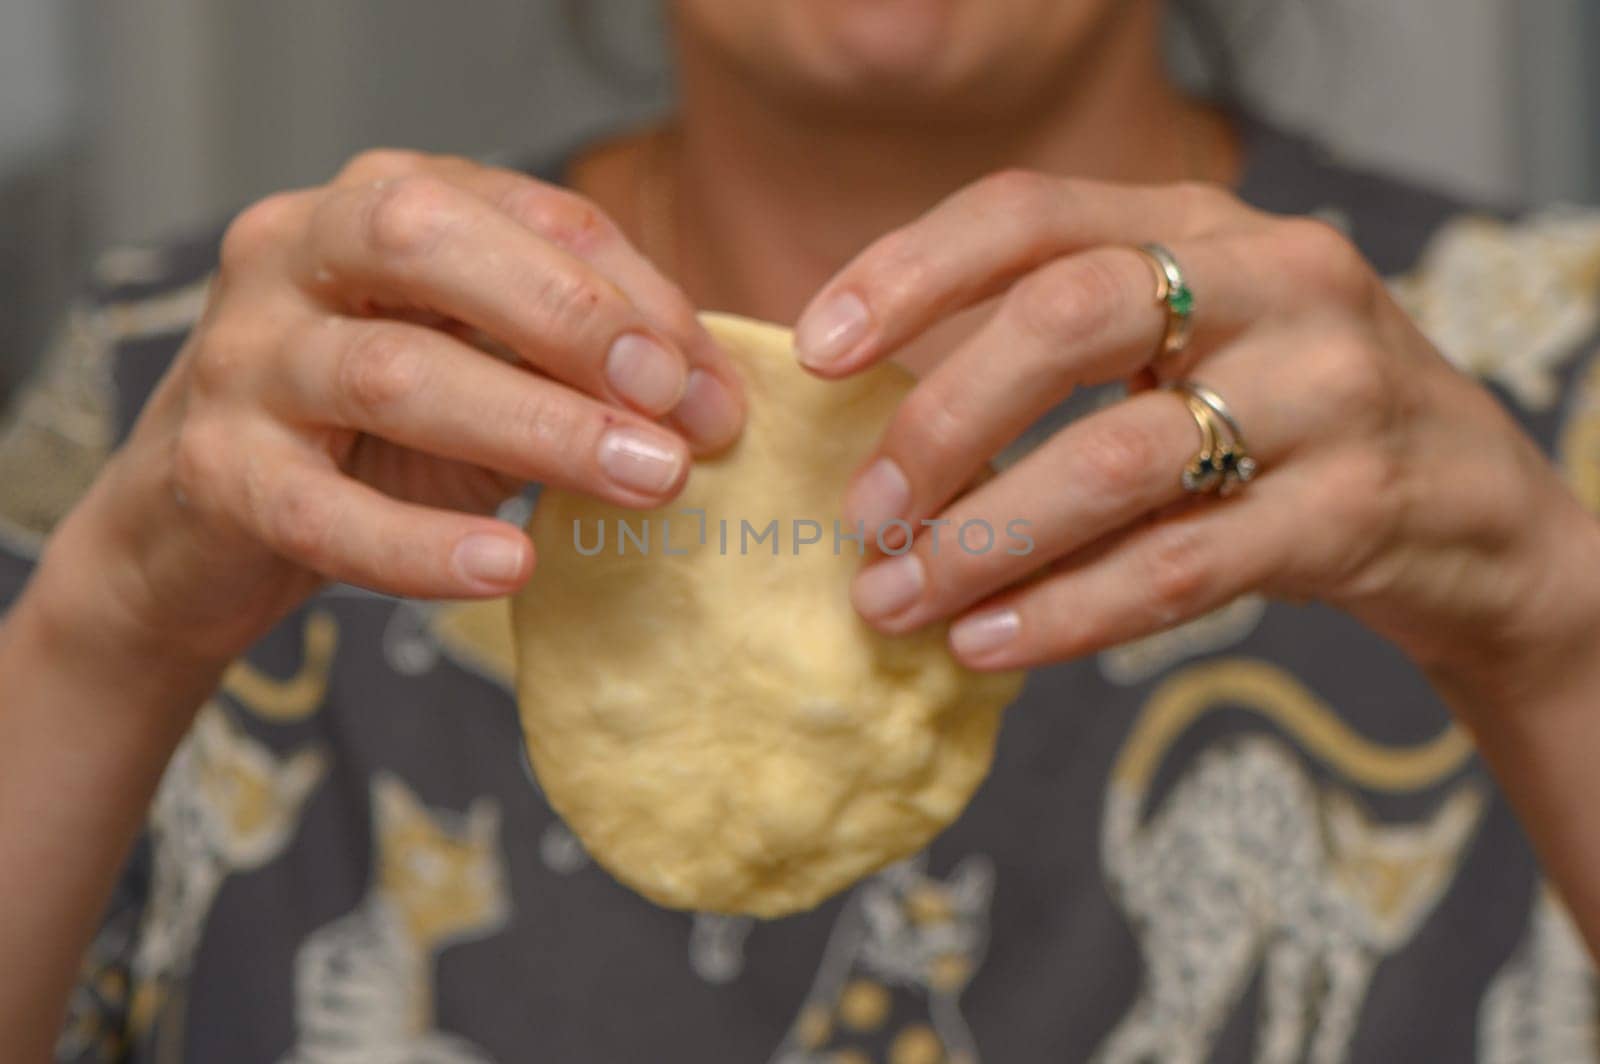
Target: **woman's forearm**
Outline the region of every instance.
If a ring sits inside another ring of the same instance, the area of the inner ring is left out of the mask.
[[[200,704],[215,685],[225,663],[198,661],[141,634],[94,590],[106,583],[105,559],[83,541],[94,534],[81,528],[68,529],[53,543],[26,590],[0,622],[0,958],[0,1042],[7,1046],[7,1059],[31,1061],[48,1059],[81,957],[144,817],[164,766]]]
[[[1479,746],[1534,845],[1546,872],[1559,888],[1593,952],[1600,955],[1600,633],[1593,637],[1593,655],[1586,670],[1572,672],[1560,688],[1526,704],[1503,707],[1474,717]]]
[[[1600,525],[1584,514],[1572,526],[1567,541],[1576,549],[1551,556],[1566,559],[1551,565],[1547,589],[1528,613],[1526,653],[1484,656],[1481,664],[1435,676],[1436,683],[1474,734],[1481,752],[1530,838],[1548,875],[1556,883],[1593,952],[1600,956]]]

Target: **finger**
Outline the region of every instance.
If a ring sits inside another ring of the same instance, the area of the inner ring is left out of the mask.
[[[351,188],[426,172],[452,157],[443,155],[396,148],[375,148],[360,152],[347,161],[329,183],[333,187]]]
[[[742,428],[745,407],[742,383],[730,360],[701,325],[688,298],[621,234],[620,230],[590,202],[568,191],[511,170],[487,166],[465,157],[383,149],[358,154],[336,177],[334,185],[350,188],[417,174],[435,174],[457,184],[610,278],[652,325],[672,341],[688,360],[688,371],[681,399],[667,416],[668,423],[683,433],[699,454],[715,453],[730,444]]]
[[[255,534],[273,551],[326,577],[392,595],[423,598],[479,598],[505,595],[520,586],[532,571],[535,550],[522,531],[504,521],[399,501],[302,455],[263,456],[246,517]]]
[[[681,438],[641,416],[609,407],[564,385],[496,360],[441,332],[400,322],[321,315],[291,334],[286,371],[273,380],[279,394],[268,398],[287,418],[352,428],[434,455],[468,462],[517,477],[581,491],[627,506],[659,506],[681,488],[689,467],[689,453]]]
[[[519,225],[472,194],[436,176],[413,176],[337,191],[322,202],[312,219],[311,236],[297,263],[304,285],[345,310],[363,313],[398,305],[440,313],[497,338],[531,365],[586,392],[656,416],[674,408],[685,392],[688,372],[684,355],[653,327],[613,283],[585,263]]]
[[[1270,582],[1292,552],[1298,528],[1291,508],[1265,490],[1232,500],[1208,502],[1132,531],[1103,553],[1090,555],[1081,566],[1064,568],[1007,593],[962,617],[950,627],[949,646],[960,662],[977,669],[1007,669],[1076,658],[1162,630],[1204,614]]]
[[[1246,494],[1228,500],[1204,499],[1191,508],[1103,540],[1033,582],[1010,590],[966,614],[950,627],[950,646],[960,661],[977,669],[1009,669],[1080,657],[1169,628],[1210,612],[1251,591],[1286,595],[1299,602],[1319,596],[1370,565],[1386,510],[1373,452],[1348,445],[1324,450],[1248,487]]]
[[[875,529],[896,517],[915,522],[937,511],[972,479],[984,464],[1077,387],[1124,378],[1144,364],[1158,347],[1166,325],[1166,311],[1154,301],[1154,274],[1143,256],[1125,247],[1104,247],[1052,262],[1015,285],[984,325],[922,379],[901,406],[846,495],[845,516]],[[1218,241],[1203,240],[1177,245],[1205,308],[1205,326],[1193,337],[1190,360],[1262,313],[1253,286],[1228,286],[1217,279],[1232,263]],[[1214,303],[1205,295],[1215,290],[1220,296]]]
[[[1051,564],[1189,498],[1181,485],[1181,472],[1202,446],[1201,430],[1181,396],[1165,389],[1142,392],[1069,424],[1007,470],[959,498],[935,518],[918,519],[919,536],[905,553],[869,564],[855,578],[851,595],[859,612],[880,631],[903,632],[952,615]],[[1280,477],[1283,470],[1336,440],[1376,440],[1384,414],[1375,395],[1382,382],[1365,381],[1356,342],[1330,326],[1270,330],[1246,338],[1201,362],[1194,377],[1221,395],[1244,431],[1249,452],[1263,470],[1262,481]]]
[[[831,377],[847,374],[889,353],[947,315],[997,294],[1021,275],[1047,261],[1096,246],[1191,239],[1252,215],[1223,190],[1204,185],[1130,187],[1009,171],[981,181],[953,195],[917,221],[874,242],[825,285],[798,320],[796,331],[798,356],[810,369]]]
[[[1180,497],[1179,473],[1197,445],[1198,431],[1181,398],[1168,391],[1150,391],[1068,426],[1004,473],[957,499],[948,509],[916,522],[918,535],[907,550],[868,564],[853,578],[852,601],[861,616],[881,631],[900,634],[953,614],[1093,540],[1143,518]]]
[[[742,426],[744,414],[742,383],[731,361],[701,325],[688,298],[627,240],[619,228],[595,205],[579,195],[508,170],[483,166],[464,159],[450,158],[443,165],[450,178],[544,238],[583,261],[613,282],[653,327],[661,331],[688,359],[688,376],[682,400],[669,413],[668,422],[680,430],[701,453],[715,452],[733,441]]]

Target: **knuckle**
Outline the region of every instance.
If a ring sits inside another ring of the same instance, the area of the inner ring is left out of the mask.
[[[1359,304],[1371,298],[1377,287],[1373,272],[1350,240],[1334,226],[1319,219],[1304,217],[1286,220],[1277,227],[1275,237],[1288,267],[1298,279],[1325,294],[1353,304]]]
[[[1363,425],[1382,420],[1390,399],[1384,358],[1377,345],[1355,329],[1334,326],[1327,330],[1321,343],[1315,348],[1308,374],[1308,389],[1344,416],[1358,418]]]
[[[179,428],[173,445],[171,475],[173,485],[180,497],[203,505],[218,485],[224,482],[224,468],[227,452],[227,434],[218,431],[208,420],[189,418]]]
[[[1360,575],[1373,573],[1372,560],[1388,550],[1401,515],[1404,470],[1394,456],[1377,447],[1350,448],[1324,470],[1305,502],[1319,532],[1305,552],[1309,560],[1292,564],[1302,583],[1315,588],[1347,586],[1360,580]]]
[[[298,196],[294,193],[285,192],[272,195],[256,202],[237,215],[224,231],[219,251],[219,267],[222,273],[232,275],[251,266],[270,248],[283,241],[290,228],[290,217]]]
[[[1198,221],[1212,221],[1233,211],[1237,204],[1236,198],[1222,186],[1211,182],[1192,180],[1177,183],[1172,189],[1173,194],[1178,197],[1185,215]]]
[[[521,221],[550,242],[578,253],[590,251],[600,246],[616,234],[616,228],[609,218],[595,205],[581,196],[531,180],[518,180],[501,193],[497,206],[504,212]]]
[[[329,557],[328,553],[334,516],[331,501],[322,485],[291,477],[279,486],[264,502],[267,511],[260,517],[271,546],[281,553],[314,569],[323,569]]]
[[[1148,481],[1157,460],[1155,443],[1148,432],[1129,424],[1109,422],[1088,430],[1075,449],[1075,478],[1082,483],[1083,495],[1088,499],[1122,500],[1138,493],[1141,486]]]
[[[1143,578],[1158,621],[1164,625],[1174,623],[1192,614],[1204,605],[1212,583],[1214,571],[1207,542],[1191,525],[1174,521],[1157,527],[1144,553]]]
[[[1019,168],[1009,168],[995,172],[982,180],[976,190],[979,200],[985,207],[1006,212],[1027,214],[1042,211],[1046,205],[1062,195],[1061,180],[1036,171]]]
[[[510,406],[511,436],[531,441],[533,453],[550,454],[591,455],[594,451],[593,443],[600,430],[587,419],[568,393],[539,391],[517,399]]]
[[[352,157],[337,174],[335,184],[353,184],[366,183],[418,172],[425,168],[428,157],[422,153],[405,149],[377,148],[363,151]]]
[[[336,376],[336,400],[348,423],[365,424],[381,419],[397,405],[419,392],[423,386],[423,361],[418,355],[407,332],[399,328],[377,323],[362,328],[354,334],[338,357]]]
[[[538,271],[532,281],[529,297],[529,312],[533,320],[540,322],[552,333],[574,336],[590,333],[595,311],[606,297],[599,286],[576,270],[553,267]]]
[[[369,245],[379,254],[403,257],[424,255],[437,246],[456,221],[458,192],[444,182],[428,176],[412,175],[374,183],[366,209],[366,235]]]
[[[966,420],[950,397],[925,385],[912,391],[902,403],[891,424],[885,448],[911,461],[917,467],[936,467],[959,454],[964,433],[963,425]]]
[[[473,174],[488,171],[487,167],[470,157],[453,153],[443,152],[441,153],[418,154],[415,169],[441,174]]]
[[[213,397],[224,393],[240,379],[241,372],[257,342],[255,327],[237,319],[236,315],[229,313],[215,315],[197,334],[190,369],[190,381],[195,392],[200,396]]]
[[[1026,336],[1050,349],[1068,348],[1091,339],[1104,332],[1118,313],[1125,296],[1119,276],[1099,256],[1084,256],[1063,262],[1032,275],[1015,285],[1007,298],[1009,312],[1018,329]]]
[[[915,229],[901,228],[881,237],[860,264],[859,284],[866,294],[868,304],[887,308],[904,304],[915,294],[928,290],[931,276],[934,272],[932,256],[926,244],[917,238]]]
[[[1323,526],[1339,530],[1341,536],[1352,534],[1351,542],[1371,542],[1386,524],[1398,496],[1402,472],[1401,464],[1393,453],[1381,446],[1361,446],[1347,449],[1337,462],[1322,471],[1315,489],[1314,505]]]

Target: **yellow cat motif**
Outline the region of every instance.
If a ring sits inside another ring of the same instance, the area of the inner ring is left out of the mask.
[[[1317,786],[1287,742],[1258,734],[1218,742],[1198,756],[1147,821],[1143,814],[1151,783],[1174,742],[1198,717],[1224,705],[1250,709],[1268,718],[1351,783],[1387,793],[1420,791],[1443,783],[1469,763],[1473,746],[1455,726],[1415,748],[1384,748],[1352,732],[1333,711],[1282,670],[1262,662],[1235,659],[1190,666],[1155,691],[1115,763],[1102,821],[1102,854],[1111,891],[1133,926],[1145,963],[1143,984],[1133,1005],[1094,1057],[1101,1064],[1200,1064],[1260,966],[1264,1002],[1256,1034],[1257,1062],[1342,1062],[1377,962],[1409,941],[1450,886],[1486,805],[1484,790],[1474,781],[1460,782],[1432,813],[1416,822],[1386,823],[1372,819],[1345,790]]]
[[[945,879],[927,875],[925,855],[902,862],[863,882],[852,892],[834,926],[809,994],[771,1064],[979,1064],[978,1048],[960,1007],[960,996],[977,971],[987,951],[994,880],[994,863],[984,854],[966,856]]]
[[[333,615],[326,610],[315,610],[306,618],[302,634],[303,645],[301,665],[295,674],[285,679],[274,678],[243,659],[231,665],[222,679],[222,690],[250,713],[272,723],[287,723],[307,719],[325,702],[333,663],[338,643],[338,624]]]
[[[300,948],[296,965],[296,1045],[283,1064],[476,1064],[488,1058],[468,1041],[433,1029],[433,967],[436,954],[451,944],[491,936],[505,924],[511,910],[500,842],[500,811],[493,798],[479,797],[464,815],[428,808],[395,776],[380,772],[371,783],[375,842],[373,882],[367,897],[355,910],[311,934]]]
[[[1563,430],[1559,445],[1561,464],[1569,484],[1578,498],[1591,512],[1600,515],[1600,353],[1597,353],[1582,377],[1573,406]]]
[[[171,992],[188,974],[215,897],[228,876],[264,866],[286,849],[309,795],[328,770],[329,758],[319,746],[308,746],[282,759],[231,722],[220,705],[207,703],[168,766],[152,806],[149,829],[152,849],[151,896],[140,922],[131,969],[133,992],[129,1029],[138,1037],[149,1029]]]

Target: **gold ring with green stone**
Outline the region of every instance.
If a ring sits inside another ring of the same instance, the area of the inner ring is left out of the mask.
[[[1165,308],[1167,319],[1157,358],[1169,358],[1179,353],[1186,347],[1192,332],[1195,297],[1176,258],[1168,248],[1158,243],[1148,243],[1135,248],[1152,266],[1157,280],[1156,303]]]

